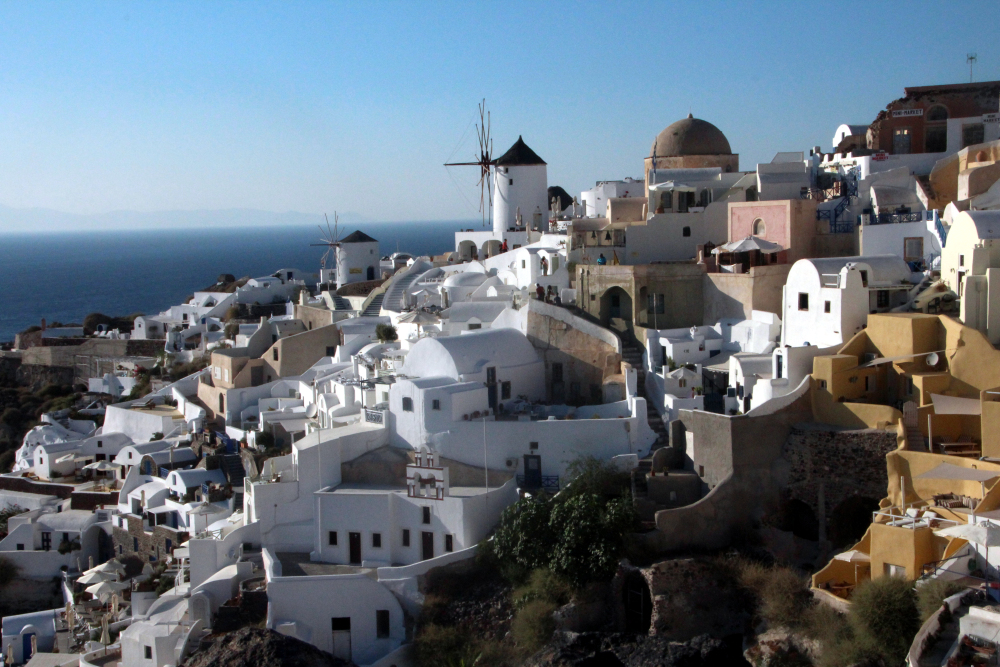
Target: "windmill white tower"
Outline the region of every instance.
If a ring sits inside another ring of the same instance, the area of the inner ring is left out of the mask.
[[[494,173],[494,187],[493,228],[495,237],[500,238],[509,229],[517,226],[519,212],[523,224],[532,230],[546,231],[549,206],[547,187],[547,164],[520,137],[506,153],[493,161]]]

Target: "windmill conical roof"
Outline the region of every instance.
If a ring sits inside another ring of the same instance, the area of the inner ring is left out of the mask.
[[[500,157],[493,161],[493,165],[504,166],[537,165],[544,165],[546,164],[524,141],[520,135],[518,139],[509,150]]]
[[[340,243],[362,243],[377,242],[377,240],[364,233],[359,230],[357,230],[346,237],[340,240]]]

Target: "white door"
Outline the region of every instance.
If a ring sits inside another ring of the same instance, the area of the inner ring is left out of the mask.
[[[332,653],[334,657],[340,658],[346,661],[351,661],[351,634],[349,630],[344,631],[333,631],[333,648]]]

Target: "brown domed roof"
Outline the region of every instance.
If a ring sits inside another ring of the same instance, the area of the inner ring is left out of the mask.
[[[659,133],[651,148],[650,156],[663,157],[674,157],[692,155],[732,155],[731,148],[726,136],[715,126],[709,122],[689,116],[686,118],[675,122]]]

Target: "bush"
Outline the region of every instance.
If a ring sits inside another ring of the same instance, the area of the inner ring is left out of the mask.
[[[423,666],[440,665],[458,665],[464,662],[471,665],[475,659],[472,647],[467,634],[458,628],[441,626],[433,623],[429,623],[421,626],[414,640],[414,648],[418,664]]]
[[[611,579],[617,567],[618,562],[625,550],[625,536],[634,530],[637,520],[635,512],[629,499],[625,498],[616,499],[605,505],[599,496],[589,493],[573,497],[563,502],[555,503],[549,524],[551,533],[556,536],[556,542],[549,558],[549,567],[570,582],[575,588],[581,588],[591,582]]]
[[[779,567],[772,570],[761,591],[761,612],[770,626],[782,626],[795,629],[803,624],[804,614],[809,608],[812,602],[812,598],[802,578],[790,569]]]
[[[527,584],[515,590],[511,595],[515,606],[520,608],[533,601],[540,600],[551,602],[558,607],[568,603],[573,592],[567,581],[546,568],[534,570],[531,574]]]
[[[555,543],[555,537],[549,526],[551,506],[547,501],[531,498],[524,498],[504,510],[494,536],[491,552],[496,558],[506,576],[513,581],[522,581],[530,571],[547,566]]]
[[[22,421],[22,413],[16,408],[11,407],[6,409],[5,409],[0,417],[0,423],[10,426],[15,427]]]
[[[953,581],[938,579],[932,579],[917,589],[917,603],[921,621],[925,621],[939,609],[945,599],[965,589],[965,587]]]
[[[381,323],[376,326],[376,335],[379,341],[383,343],[395,341],[398,339],[398,335],[396,327],[389,324]]]
[[[260,449],[272,449],[275,443],[275,439],[273,433],[269,431],[260,431],[255,438],[256,447]]]
[[[552,615],[558,607],[555,603],[545,600],[534,600],[525,604],[516,615],[511,624],[511,634],[518,646],[528,652],[535,652],[548,641],[555,629],[555,621]]]
[[[616,497],[630,493],[631,477],[629,472],[622,471],[608,461],[603,461],[591,456],[585,456],[576,459],[567,466],[567,476],[572,480],[565,490],[564,495],[572,496],[587,493],[608,497]]]
[[[877,579],[865,581],[855,589],[848,618],[859,652],[866,655],[875,654],[881,656],[888,664],[897,665],[903,663],[910,645],[920,626],[920,619],[912,583],[900,577],[884,576]]]
[[[20,567],[10,559],[0,556],[0,589],[6,588],[11,583],[18,577],[20,571]]]

